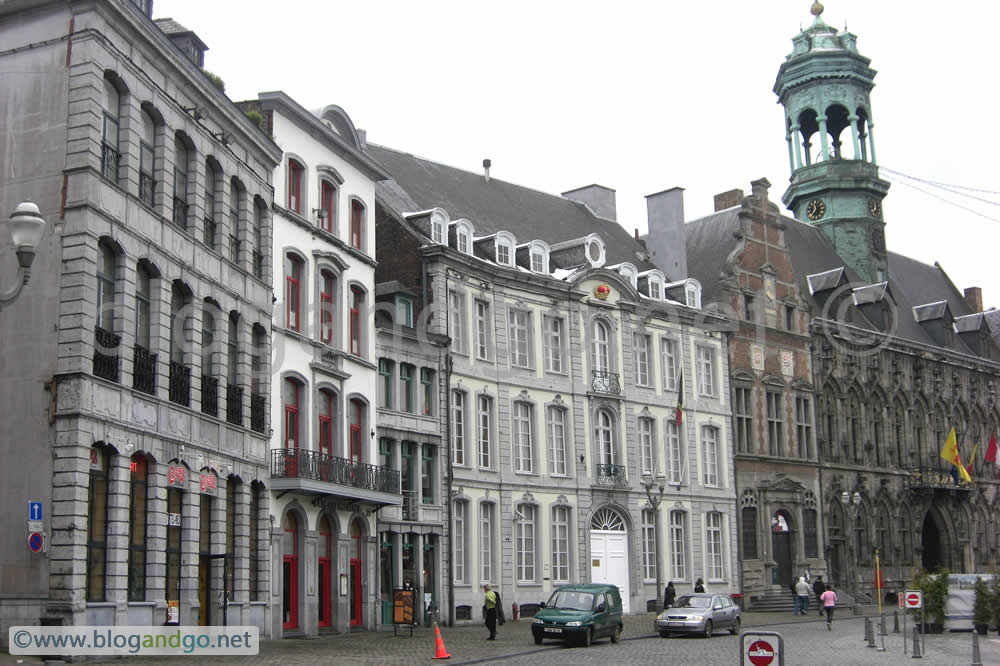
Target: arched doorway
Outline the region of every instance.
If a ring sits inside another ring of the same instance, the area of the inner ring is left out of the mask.
[[[350,537],[349,588],[350,622],[351,626],[361,626],[363,622],[362,583],[362,559],[363,537],[363,527],[359,518],[355,518],[350,525]]]
[[[772,583],[778,584],[783,588],[790,588],[794,574],[793,563],[792,522],[789,514],[783,510],[778,510],[771,516],[772,549],[773,557],[776,564],[776,579],[772,577]]]
[[[935,517],[932,511],[928,511],[925,515],[921,531],[922,567],[928,571],[932,572],[948,565],[946,553],[947,537],[943,528]]]
[[[318,548],[318,585],[319,589],[318,610],[318,627],[332,627],[332,597],[331,578],[333,570],[331,566],[332,550],[332,534],[331,525],[328,517],[324,515],[320,518],[318,526],[319,539]]]
[[[288,630],[298,629],[299,581],[298,536],[298,522],[294,514],[290,511],[285,514],[283,522],[282,550],[283,554],[282,599],[283,629]]]
[[[591,520],[591,582],[613,584],[618,587],[622,598],[623,612],[628,613],[630,605],[628,536],[625,522],[619,513],[612,509],[605,507],[596,511]]]

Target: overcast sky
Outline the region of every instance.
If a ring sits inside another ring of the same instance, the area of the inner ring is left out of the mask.
[[[260,91],[283,90],[309,109],[335,103],[343,107],[371,141],[471,171],[480,171],[483,157],[492,158],[492,176],[555,194],[594,182],[617,189],[618,220],[626,229],[646,229],[645,195],[674,186],[684,186],[687,219],[712,213],[712,196],[764,176],[772,182],[771,200],[778,204],[790,178],[781,111],[772,90],[778,68],[792,48],[791,38],[811,23],[810,0],[600,1],[509,0],[505,2],[360,0],[354,2],[154,0],[155,17],[174,17],[209,45],[205,67],[223,77],[232,100],[252,98]],[[1000,304],[1000,224],[917,191],[888,169],[937,182],[998,192],[997,29],[1000,3],[972,0],[942,2],[828,0],[823,18],[828,24],[857,34],[859,49],[878,71],[872,104],[878,162],[892,186],[884,206],[888,248],[928,263],[940,262],[958,287],[982,286],[987,307]],[[920,185],[934,193],[998,219],[1000,207]],[[1000,202],[1000,193],[978,193],[983,199]]]

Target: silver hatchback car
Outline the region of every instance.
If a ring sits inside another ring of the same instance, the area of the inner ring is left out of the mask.
[[[717,630],[727,629],[734,635],[740,632],[741,625],[740,610],[726,594],[696,593],[679,597],[673,606],[660,613],[655,622],[655,629],[663,637],[667,637],[672,633],[696,633],[708,638]]]

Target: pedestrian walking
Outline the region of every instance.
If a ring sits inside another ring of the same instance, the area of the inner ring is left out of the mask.
[[[795,586],[795,615],[801,614],[804,615],[808,613],[808,606],[809,596],[812,591],[804,576],[799,578],[798,582]]]
[[[484,605],[483,610],[485,623],[490,632],[490,634],[487,640],[496,640],[497,615],[497,605],[498,597],[496,593],[492,591],[489,584],[484,584]]]
[[[664,603],[663,608],[671,608],[676,598],[676,591],[674,585],[672,581],[669,581],[665,589],[664,598]]]
[[[813,590],[817,600],[818,613],[821,617],[824,613],[823,604],[821,600],[821,596],[826,590],[826,585],[822,580],[822,576],[817,575],[815,582],[813,584]]]
[[[832,584],[827,584],[826,589],[821,596],[821,597],[827,617],[827,628],[832,631],[832,621],[835,607],[837,600],[837,596],[833,589]]]
[[[703,579],[699,577],[695,583],[694,592],[697,593],[704,593],[705,589]]]

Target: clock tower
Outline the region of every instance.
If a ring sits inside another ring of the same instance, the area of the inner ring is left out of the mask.
[[[869,283],[885,281],[888,271],[882,203],[890,184],[879,177],[875,151],[874,126],[870,97],[876,73],[870,66],[870,60],[857,52],[856,35],[830,27],[822,20],[823,6],[817,1],[812,6],[813,24],[793,38],[793,50],[779,70],[773,89],[785,111],[785,127],[791,173],[790,184],[782,199],[796,218],[815,225],[821,229],[845,263]]]

